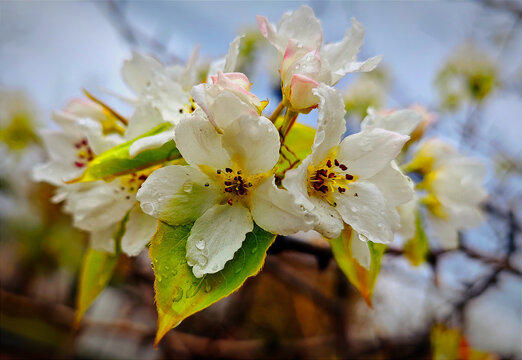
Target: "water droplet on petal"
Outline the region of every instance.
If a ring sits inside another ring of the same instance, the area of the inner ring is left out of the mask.
[[[141,203],[141,207],[144,213],[149,214],[147,215],[152,215],[154,213],[154,209],[155,209],[153,204],[152,203],[144,202],[146,203]]]
[[[202,250],[205,248],[206,244],[204,240],[198,240],[195,245],[197,249]]]
[[[189,289],[186,294],[186,298],[190,298],[196,295],[198,292],[201,286],[201,281],[197,281],[199,282],[194,282]]]
[[[191,192],[193,187],[192,183],[185,183],[183,186],[183,191],[187,193]]]
[[[208,279],[205,286],[205,292],[208,293],[212,290],[212,285]]]

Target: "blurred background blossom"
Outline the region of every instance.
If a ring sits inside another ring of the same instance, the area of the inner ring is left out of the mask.
[[[201,67],[226,53],[230,41],[239,33],[247,33],[240,52],[240,67],[253,83],[252,91],[262,99],[270,98],[269,114],[280,96],[276,54],[257,32],[255,16],[260,13],[275,22],[284,11],[298,9],[300,2],[234,2],[54,1],[50,2],[0,1],[0,178],[0,321],[1,355],[6,357],[149,358],[235,357],[250,358],[273,356],[282,358],[381,357],[490,358],[522,359],[522,240],[520,227],[522,216],[522,148],[519,141],[522,133],[522,42],[520,2],[504,0],[452,2],[357,2],[313,1],[309,3],[323,23],[326,42],[340,39],[353,15],[367,28],[361,58],[383,54],[383,64],[373,73],[348,76],[338,85],[346,103],[349,131],[357,131],[368,106],[384,111],[406,107],[423,108],[423,127],[416,132],[444,138],[466,154],[479,158],[487,165],[487,220],[478,228],[462,233],[460,251],[430,253],[428,262],[416,267],[400,255],[399,243],[385,256],[373,299],[373,308],[368,307],[325,253],[325,242],[310,233],[311,254],[273,249],[262,274],[250,280],[238,292],[185,321],[179,328],[170,332],[157,351],[152,347],[155,319],[150,261],[146,253],[135,259],[119,261],[115,277],[93,305],[79,329],[72,329],[76,280],[87,236],[71,227],[71,220],[50,202],[54,188],[30,181],[31,168],[44,159],[38,132],[42,127],[52,127],[51,114],[87,89],[125,113],[127,105],[107,93],[131,95],[121,80],[120,66],[136,50],[150,53],[166,63],[183,63],[199,45]],[[314,111],[302,121],[314,125]]]

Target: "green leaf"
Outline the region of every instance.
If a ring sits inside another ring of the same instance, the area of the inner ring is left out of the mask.
[[[145,168],[171,160],[179,159],[181,156],[173,140],[166,143],[158,149],[152,149],[144,151],[131,159],[129,155],[129,149],[134,142],[141,138],[158,134],[173,126],[169,123],[164,123],[141,136],[114,147],[94,158],[89,164],[82,176],[69,182],[69,183],[94,181],[132,173]]]
[[[275,168],[276,173],[283,172],[290,168],[294,168],[311,153],[311,149],[313,144],[316,131],[315,129],[306,125],[298,123],[295,123],[287,135],[284,142],[281,150],[282,154],[280,157],[279,161]],[[279,121],[279,119],[276,123],[276,127]]]
[[[385,244],[379,244],[368,241],[368,245],[371,253],[371,263],[369,271],[361,265],[352,255],[350,243],[351,236],[359,236],[356,232],[351,229],[348,225],[343,231],[341,236],[335,239],[330,240],[332,251],[335,259],[341,269],[347,277],[350,282],[360,293],[368,305],[372,307],[372,296],[377,277],[380,271],[381,261],[386,248]]]
[[[115,268],[119,256],[110,253],[89,248],[84,258],[80,275],[79,286],[77,298],[77,304],[75,316],[75,324],[78,325],[87,310],[95,299],[107,285],[111,278]]]
[[[78,326],[83,316],[92,303],[101,292],[107,285],[111,279],[121,252],[121,240],[125,232],[126,224],[129,217],[129,211],[120,222],[118,227],[114,235],[115,247],[115,254],[104,251],[96,250],[90,247],[84,257],[80,274],[79,284],[76,302],[77,302],[74,324]]]
[[[425,262],[427,255],[429,251],[429,247],[427,237],[423,228],[422,217],[419,210],[416,213],[416,229],[414,237],[410,239],[405,243],[403,251],[405,256],[414,266],[418,266]]]
[[[262,268],[267,250],[274,240],[276,236],[269,233],[256,226],[252,232],[248,234],[242,246],[231,261],[227,262],[223,270],[214,274],[208,274],[199,279],[194,276],[191,268],[186,261],[186,242],[193,224],[174,227],[161,222],[151,242],[149,253],[154,265],[156,302],[158,313],[158,327],[155,342],[156,346],[165,334],[187,317],[205,308],[236,291],[248,277],[256,275]]]

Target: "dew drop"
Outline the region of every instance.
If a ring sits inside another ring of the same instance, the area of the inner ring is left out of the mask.
[[[174,303],[178,302],[182,299],[183,295],[183,289],[179,287],[176,287],[174,290],[173,301],[173,305],[171,306],[174,306]]]
[[[141,203],[141,207],[144,213],[148,214],[150,215],[154,213],[154,205],[152,203],[144,202],[146,203]]]
[[[175,268],[173,270],[172,268],[171,274],[172,276],[176,276],[178,272]]]
[[[209,280],[207,280],[205,286],[205,292],[208,293],[212,290],[212,285]]]
[[[190,298],[195,296],[198,292],[200,288],[201,282],[194,282],[189,289],[186,294],[186,298]]]
[[[201,250],[205,249],[206,244],[204,240],[198,240],[195,245],[197,249]]]
[[[191,192],[193,187],[192,183],[185,183],[183,186],[183,191],[187,193]]]

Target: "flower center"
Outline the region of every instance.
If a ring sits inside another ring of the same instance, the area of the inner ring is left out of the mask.
[[[349,184],[355,181],[356,177],[347,172],[348,168],[345,164],[341,164],[337,159],[328,159],[317,166],[309,166],[308,171],[308,176],[309,194],[315,193],[315,194],[327,198],[325,199],[335,207],[335,204],[331,195],[336,192],[345,193],[349,188]]]
[[[94,159],[94,154],[91,148],[88,144],[87,138],[83,138],[83,139],[74,144],[74,146],[77,150],[77,158],[74,162],[74,164],[77,168],[81,168],[85,167],[88,163]]]
[[[216,170],[217,177],[216,182],[222,185],[222,187],[226,202],[231,206],[235,202],[244,202],[248,201],[249,196],[252,192],[253,188],[259,184],[264,178],[264,174],[249,175],[240,169],[233,169],[226,167],[228,168]]]

